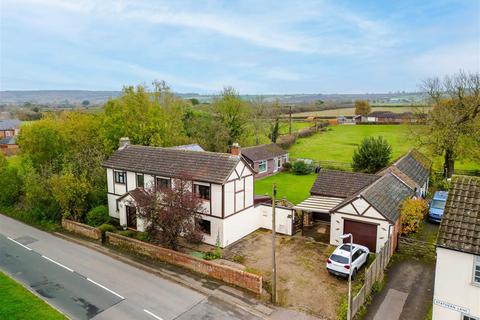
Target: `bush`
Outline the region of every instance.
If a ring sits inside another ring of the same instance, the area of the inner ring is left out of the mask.
[[[379,170],[387,166],[389,163],[392,152],[391,146],[389,144],[383,137],[380,136],[376,138],[374,137],[368,137],[362,140],[361,144],[354,152],[352,159],[352,167],[354,171],[370,173],[375,173]]]
[[[108,207],[104,205],[100,205],[92,209],[87,213],[86,218],[86,222],[88,225],[96,227],[109,222],[110,219],[108,211]]]
[[[126,230],[122,231],[118,231],[118,234],[122,236],[133,238],[135,238],[136,234],[135,235],[135,231],[129,230]]]
[[[428,211],[428,206],[427,202],[423,199],[419,198],[420,199],[407,199],[403,201],[401,209],[400,222],[401,220],[401,232],[404,236],[415,232],[418,230],[420,223]]]
[[[204,253],[204,257],[202,257],[206,260],[213,260],[221,258],[221,253],[219,251],[215,250],[216,251],[211,251]]]
[[[289,149],[295,142],[297,138],[298,137],[294,134],[289,134],[291,135],[283,135],[278,138],[277,143],[282,149]]]
[[[98,228],[102,233],[103,235],[106,232],[116,232],[117,230],[114,226],[105,223],[105,224],[100,225]]]
[[[282,164],[282,168],[286,171],[290,171],[292,167],[292,164],[290,162],[286,162]]]
[[[0,168],[0,204],[5,205],[12,205],[16,203],[19,199],[23,188],[23,184],[21,179],[16,168],[6,166],[8,167]]]
[[[306,175],[312,172],[313,170],[313,166],[310,164],[306,162],[301,160],[298,160],[294,162],[292,166],[292,171],[297,175]]]

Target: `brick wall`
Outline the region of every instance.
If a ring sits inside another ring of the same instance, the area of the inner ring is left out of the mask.
[[[256,294],[261,294],[262,288],[262,277],[257,275],[232,268],[227,266],[219,265],[213,262],[204,260],[175,251],[150,244],[134,239],[118,235],[110,232],[106,232],[106,240],[110,245],[117,246],[130,251],[161,260],[165,262],[179,266],[222,281],[248,290]]]
[[[66,219],[62,219],[62,226],[65,230],[87,237],[96,240],[100,240],[102,237],[101,231],[97,228],[96,228],[80,223],[70,220]]]

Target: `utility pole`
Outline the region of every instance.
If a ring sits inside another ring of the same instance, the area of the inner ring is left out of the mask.
[[[292,133],[292,107],[290,104],[289,109],[289,135],[293,134]]]
[[[275,208],[276,202],[275,204],[276,192],[276,184],[277,183],[273,182],[272,195],[272,292],[271,296],[273,305],[274,304],[276,304],[276,219]]]

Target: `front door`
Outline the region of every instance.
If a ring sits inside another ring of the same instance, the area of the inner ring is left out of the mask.
[[[137,224],[136,209],[134,206],[128,206],[127,204],[126,208],[127,222],[127,227],[130,228],[136,229],[137,228]]]

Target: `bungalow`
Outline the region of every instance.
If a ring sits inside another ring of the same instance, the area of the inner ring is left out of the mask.
[[[137,217],[135,202],[147,192],[154,188],[161,187],[174,187],[176,180],[187,175],[192,181],[194,191],[203,201],[204,211],[199,213],[201,218],[200,225],[204,234],[204,242],[215,246],[218,242],[221,247],[225,247],[231,244],[261,227],[268,228],[268,211],[262,203],[255,205],[254,198],[254,171],[244,158],[237,154],[230,154],[188,150],[180,148],[166,148],[131,145],[128,138],[121,138],[119,149],[103,163],[107,173],[108,205],[110,216],[119,219],[121,225],[141,231],[145,230],[145,222]],[[277,230],[291,235],[293,219],[293,209],[283,208],[278,213]],[[237,152],[234,147],[232,152]]]
[[[260,178],[266,176],[271,175],[279,171],[284,163],[288,162],[288,152],[279,147],[276,143],[244,148],[238,151],[247,162],[252,166],[256,173],[254,178]],[[237,144],[234,148],[239,148]]]
[[[480,177],[454,176],[452,181],[446,206],[438,234],[436,251],[437,255],[436,264],[433,306],[433,320],[480,320]]]

